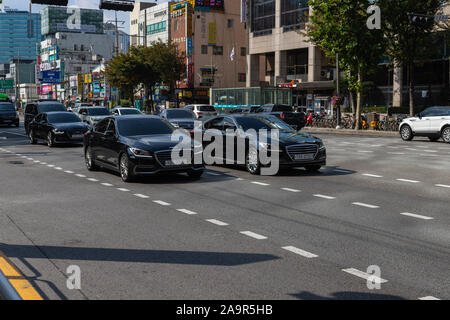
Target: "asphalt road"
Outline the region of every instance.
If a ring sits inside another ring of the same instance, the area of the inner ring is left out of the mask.
[[[123,183],[118,175],[108,172],[89,172],[85,169],[81,147],[65,146],[49,149],[45,144],[29,145],[22,129],[0,127],[0,251],[9,257],[45,299],[232,299],[450,299],[450,145],[419,139],[406,143],[398,138],[322,135],[328,150],[328,165],[317,174],[308,174],[302,169],[284,171],[277,176],[253,176],[236,167],[210,167],[201,180],[193,181],[182,175],[167,175],[144,179],[132,184]],[[74,265],[81,268],[81,290],[69,290],[67,286],[67,268]],[[369,289],[367,278],[376,269],[380,288]]]

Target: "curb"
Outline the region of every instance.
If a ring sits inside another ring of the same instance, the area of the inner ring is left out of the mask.
[[[380,131],[356,130],[342,129],[336,130],[338,129],[324,128],[303,128],[302,131],[313,134],[316,133],[333,134],[346,135],[361,136],[384,137],[398,137],[399,133],[395,131],[396,132],[390,131],[388,132]]]
[[[6,300],[44,300],[41,296],[30,283],[26,278],[12,262],[0,251],[0,299],[2,298]]]

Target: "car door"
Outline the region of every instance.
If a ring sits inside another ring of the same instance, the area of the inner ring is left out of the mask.
[[[431,122],[432,118],[431,116],[434,111],[434,107],[430,107],[432,108],[428,108],[419,114],[419,117],[415,118],[414,118],[410,120],[413,125],[413,131],[417,134],[426,134],[431,132]]]
[[[234,118],[228,117],[224,117],[223,123],[223,127],[222,131],[223,133],[224,153],[224,160],[228,163],[235,163],[237,156],[237,131],[236,133],[237,128],[236,124],[233,119]]]
[[[204,128],[206,131],[209,130],[217,130],[221,132],[223,135],[223,128],[224,118],[222,117],[217,117],[208,121],[204,124]],[[211,155],[214,158],[220,158],[220,159],[224,158],[224,154],[216,154],[216,150],[215,149]],[[211,141],[207,141],[203,138],[203,147],[204,149],[210,144],[214,142],[214,139],[211,139]]]
[[[93,157],[95,160],[100,162],[105,163],[107,162],[107,153],[105,148],[104,147],[103,142],[103,138],[105,134],[107,128],[109,124],[109,119],[105,119],[101,121],[93,128],[90,143],[91,150]]]
[[[42,114],[42,118],[39,122],[39,135],[44,139],[46,139],[48,134],[52,129],[51,125],[48,123],[47,114]]]
[[[103,141],[102,143],[105,150],[107,164],[112,166],[118,169],[119,163],[119,155],[121,151],[120,144],[119,142],[115,124],[115,119],[110,119],[107,128],[103,137]]]
[[[435,107],[430,116],[431,120],[430,121],[430,128],[432,133],[440,134],[441,129],[443,124],[450,119],[449,114],[449,112],[450,108],[444,107]]]

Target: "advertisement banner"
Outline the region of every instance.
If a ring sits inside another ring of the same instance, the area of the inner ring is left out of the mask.
[[[42,81],[43,83],[54,84],[60,84],[61,82],[61,72],[59,71],[42,71]]]
[[[208,44],[211,45],[216,45],[217,41],[217,24],[214,22],[212,22],[208,24]]]

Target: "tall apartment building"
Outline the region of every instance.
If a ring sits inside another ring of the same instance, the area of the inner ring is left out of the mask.
[[[117,48],[119,53],[127,53],[130,46],[130,36],[125,32],[119,29],[118,32],[118,48]],[[107,34],[113,37],[114,41],[114,46],[116,46],[116,27],[114,23],[109,22],[104,24],[104,30],[105,34]]]
[[[247,25],[248,38],[247,75],[247,87],[271,86],[276,87],[291,87],[293,91],[293,102],[300,106],[329,108],[334,89],[335,68],[333,62],[328,60],[320,49],[308,42],[299,30],[303,30],[307,21],[310,9],[307,0],[250,0],[243,3],[244,8],[243,19]]]

